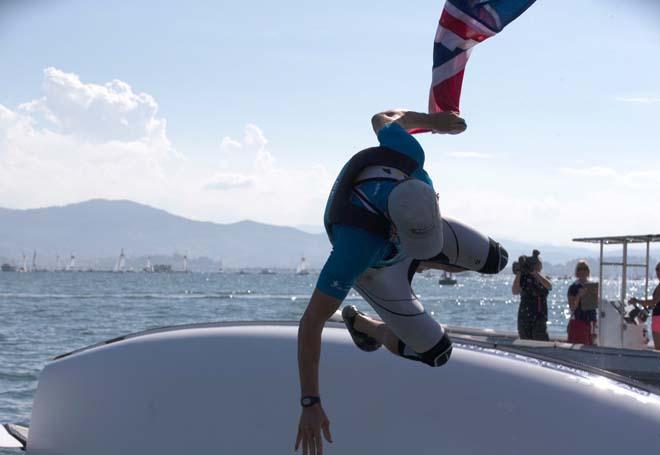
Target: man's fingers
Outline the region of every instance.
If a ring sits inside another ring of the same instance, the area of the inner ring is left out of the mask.
[[[302,437],[302,443],[303,451],[303,455],[307,455],[309,454],[308,443],[308,437],[305,433]]]
[[[323,433],[325,437],[326,440],[331,443],[333,442],[332,437],[330,430],[330,426],[329,422],[325,422],[322,426]]]
[[[312,434],[310,437],[309,445],[310,455],[318,455],[317,445],[316,444],[316,439],[314,435]]]
[[[323,453],[323,447],[322,438],[320,433],[316,433],[318,434],[315,434],[315,441],[316,455],[322,455]]]
[[[304,440],[307,444],[307,450],[309,455],[316,455],[316,449],[313,430],[309,429],[308,428],[305,432]]]

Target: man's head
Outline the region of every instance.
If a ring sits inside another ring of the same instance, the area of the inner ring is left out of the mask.
[[[407,179],[396,186],[389,195],[388,204],[388,210],[390,218],[395,226],[401,246],[406,254],[415,259],[429,259],[441,253],[443,245],[442,221],[435,192],[431,186],[421,181],[413,179]]]
[[[587,281],[590,275],[590,269],[586,261],[582,260],[581,260],[577,262],[575,270],[575,276],[581,281]]]

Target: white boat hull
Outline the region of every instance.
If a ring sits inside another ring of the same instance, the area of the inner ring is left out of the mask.
[[[146,455],[292,453],[300,411],[296,351],[296,324],[220,324],[156,331],[74,353],[49,364],[42,372],[34,404],[27,449],[29,453],[73,455],[135,454]],[[368,355],[355,347],[343,327],[325,328],[321,366],[321,391],[335,441],[324,454],[496,454],[626,453],[660,447],[660,397],[601,377],[559,368],[527,358],[465,345],[456,346],[450,362],[439,369],[398,358],[382,350]],[[622,428],[636,427],[634,440],[620,437]]]

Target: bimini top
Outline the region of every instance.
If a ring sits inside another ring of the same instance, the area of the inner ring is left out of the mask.
[[[660,242],[660,234],[648,234],[644,235],[635,235],[613,236],[582,238],[577,238],[573,239],[574,242],[593,243],[601,243],[611,245],[629,243],[627,244],[642,243],[649,243]]]

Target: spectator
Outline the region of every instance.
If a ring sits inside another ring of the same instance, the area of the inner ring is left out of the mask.
[[[518,262],[514,264],[515,279],[512,288],[512,293],[521,297],[518,315],[518,331],[520,339],[529,339],[541,341],[549,341],[547,330],[547,317],[548,313],[547,298],[552,286],[550,280],[541,274],[542,264],[539,251],[534,250],[532,257],[521,256]]]
[[[641,300],[634,298],[631,299],[632,302],[641,304],[646,307],[653,309],[652,318],[652,332],[655,350],[660,350],[660,283],[654,290],[652,298],[647,300]],[[656,266],[656,276],[660,281],[660,261]]]
[[[586,310],[582,308],[582,299],[586,293],[586,284],[590,282],[590,269],[586,261],[581,260],[576,264],[575,273],[576,281],[570,286],[567,293],[569,306],[572,314],[568,324],[568,342],[578,344],[593,345],[595,340],[595,326],[597,319],[597,313],[595,309]]]

